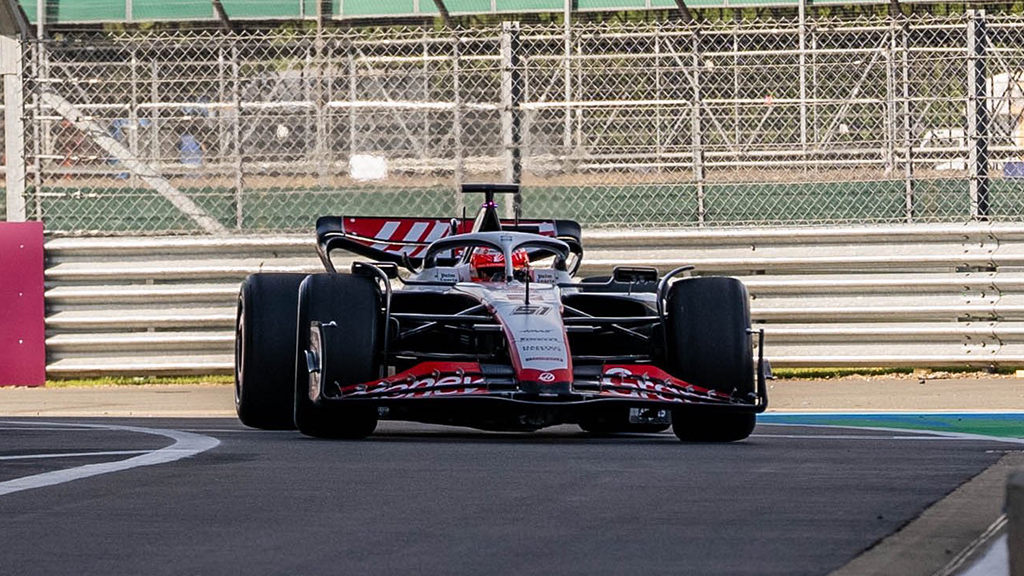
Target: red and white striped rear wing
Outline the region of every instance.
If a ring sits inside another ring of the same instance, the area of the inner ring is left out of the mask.
[[[435,218],[325,216],[318,219],[316,225],[318,252],[328,270],[334,270],[328,254],[335,249],[342,249],[376,261],[421,266],[428,246],[434,241],[456,234],[470,232],[474,223],[470,220]],[[577,222],[566,220],[519,220],[518,225],[512,220],[501,220],[502,229],[514,231],[529,232],[562,239],[566,241],[581,254],[581,229]]]

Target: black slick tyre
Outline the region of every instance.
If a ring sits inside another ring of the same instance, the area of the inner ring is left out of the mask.
[[[752,402],[755,397],[754,372],[748,295],[745,286],[738,280],[727,277],[682,278],[670,287],[666,309],[668,317],[665,327],[667,344],[666,363],[673,375],[691,384],[719,391]],[[723,442],[743,440],[753,431],[756,418],[754,413],[719,410],[678,409],[673,412],[673,431],[681,441]]]
[[[235,341],[235,406],[238,417],[245,426],[261,429],[293,429],[293,393],[296,308],[299,286],[306,275],[300,274],[260,274],[249,275],[241,285],[236,312]]]
[[[366,382],[379,377],[378,355],[382,324],[381,313],[382,295],[375,281],[369,277],[346,274],[315,274],[307,277],[299,288],[296,345],[293,364],[294,398],[294,420],[298,430],[307,436],[330,439],[359,439],[371,435],[377,424],[377,407],[355,401],[313,401],[310,396],[310,377],[319,378],[325,387],[342,386]],[[309,372],[306,351],[311,351],[320,368],[316,374]],[[321,332],[320,325],[330,328]]]

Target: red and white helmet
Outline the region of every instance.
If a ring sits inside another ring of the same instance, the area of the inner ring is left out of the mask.
[[[489,248],[476,248],[471,257],[471,273],[474,281],[489,281],[503,279],[505,268],[505,259],[503,253],[497,250]],[[529,258],[525,249],[516,249],[512,255],[512,263],[513,271],[529,268]]]

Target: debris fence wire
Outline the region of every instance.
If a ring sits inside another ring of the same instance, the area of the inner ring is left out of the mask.
[[[760,20],[720,23],[649,22],[640,24],[502,25],[453,31],[395,28],[293,31],[80,33],[23,45],[27,213],[58,233],[157,233],[306,231],[318,215],[458,215],[466,202],[457,192],[460,182],[521,180],[524,217],[571,217],[587,225],[617,228],[810,225],[1024,220],[1024,18],[970,12],[954,16],[857,19]]]

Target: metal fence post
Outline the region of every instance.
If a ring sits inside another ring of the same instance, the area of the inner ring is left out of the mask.
[[[913,138],[912,129],[910,82],[909,53],[910,20],[903,16],[901,47],[902,112],[902,127],[904,174],[905,202],[905,214],[907,222],[912,222],[914,218],[915,201],[914,196]]]
[[[312,101],[314,105],[314,129],[315,133],[314,156],[316,160],[318,183],[322,186],[328,182],[329,174],[327,158],[329,149],[328,142],[328,133],[326,124],[325,87],[325,78],[329,78],[329,73],[325,74],[324,66],[329,66],[329,60],[325,56],[325,44],[321,27],[317,31],[311,61],[314,76],[311,83],[307,79],[307,84],[312,90]]]
[[[29,89],[21,88],[32,113],[22,115],[28,122],[23,121],[24,138],[26,145],[31,142],[31,188],[28,183],[28,175],[26,175],[26,203],[30,200],[27,195],[30,191],[32,195],[31,206],[26,209],[28,217],[34,216],[38,221],[43,219],[43,208],[40,194],[43,188],[43,140],[42,133],[50,126],[44,119],[42,95],[45,89],[52,88],[39,63],[45,61],[49,56],[41,57],[31,52],[42,53],[48,49],[45,40],[39,40],[33,43],[22,42],[22,82],[29,81]]]
[[[161,146],[159,132],[160,128],[158,103],[160,102],[158,87],[159,87],[159,67],[156,54],[150,63],[150,124],[150,163],[156,166],[160,166],[163,160],[161,150]]]
[[[7,220],[17,222],[26,220],[25,184],[26,180],[24,109],[24,89],[22,77],[23,43],[18,38],[0,35],[0,70],[3,76],[5,113],[4,117],[6,165],[6,200]]]
[[[564,163],[567,164],[572,153],[572,109],[571,104],[572,98],[571,65],[572,43],[572,34],[571,16],[572,0],[565,0],[563,30],[564,37],[563,44],[563,73],[564,83],[563,90],[565,103],[563,125],[563,145]]]
[[[326,62],[326,77],[322,86],[325,109],[323,115],[324,142],[323,146],[324,156],[324,169],[326,173],[324,184],[329,184],[335,174],[334,117],[335,113],[332,104],[335,100],[335,86],[334,82],[338,74],[338,69],[335,62],[335,56],[338,51],[338,44],[336,38],[332,38],[324,43],[327,51],[324,55]]]
[[[663,100],[665,97],[663,91],[662,66],[660,27],[655,30],[654,37],[655,75],[655,100]],[[655,149],[657,156],[657,172],[663,171],[664,155],[664,146],[662,130],[662,109],[660,106],[655,108],[655,132],[654,136],[655,144]]]
[[[810,61],[809,65],[811,74],[810,85],[810,98],[812,102],[810,106],[809,132],[808,139],[815,149],[818,149],[819,131],[819,74],[818,51],[818,35],[815,28],[812,28],[809,38],[810,45],[809,49]],[[814,164],[815,170],[818,170],[818,165]],[[739,91],[737,88],[736,92],[738,95]]]
[[[431,102],[430,61],[429,37],[427,31],[424,29],[422,39],[422,51],[421,95],[420,97],[422,102]],[[432,150],[430,128],[431,119],[429,114],[422,114],[421,125],[421,138],[422,144],[421,148],[424,161],[430,156]]]
[[[32,173],[34,198],[33,211],[37,219],[42,220],[42,205],[40,193],[42,189],[43,175],[43,157],[52,154],[51,129],[52,121],[46,118],[47,115],[43,113],[40,96],[42,88],[40,80],[48,82],[51,77],[49,66],[47,22],[47,2],[37,2],[37,18],[35,30],[37,42],[31,45],[35,53],[30,57],[35,66],[33,71],[34,85],[32,91],[33,108],[35,113],[29,122],[31,137],[25,137],[32,142]]]
[[[884,153],[884,170],[886,177],[890,177],[896,167],[896,144],[897,138],[896,97],[896,20],[892,19],[889,26],[889,36],[885,51],[886,78],[885,97],[885,118],[886,122]]]
[[[348,116],[348,131],[349,145],[348,164],[350,174],[352,158],[357,153],[356,138],[357,134],[356,123],[357,106],[356,106],[358,85],[357,78],[356,51],[353,43],[353,39],[349,37],[346,50],[348,69],[348,99],[349,103]]]
[[[732,43],[732,94],[733,104],[732,109],[733,131],[733,138],[735,154],[734,159],[739,160],[740,156],[739,152],[741,140],[741,110],[739,98],[741,93],[740,68],[739,34],[736,32],[736,28],[733,28]]]
[[[984,10],[968,10],[967,49],[968,62],[967,75],[968,90],[967,109],[969,161],[969,185],[971,218],[978,220],[987,220],[989,215],[989,183],[987,146],[988,142],[989,124],[986,94],[986,56],[987,40]]]
[[[37,106],[38,118],[30,122],[34,156],[32,164],[33,170],[33,182],[35,186],[36,194],[35,210],[37,217],[41,219],[41,204],[38,200],[42,184],[43,159],[54,154],[54,144],[52,134],[53,121],[45,117],[49,115],[42,113],[41,107]],[[34,78],[36,78],[36,90],[42,89],[38,79],[51,79],[51,73],[49,59],[49,47],[44,39],[34,44],[36,53],[32,59],[35,64]],[[37,37],[43,39],[43,35]]]
[[[705,204],[705,179],[703,161],[703,148],[701,134],[701,116],[702,100],[700,84],[700,44],[699,29],[693,29],[691,41],[692,55],[692,74],[691,78],[692,88],[691,119],[691,144],[693,172],[696,185],[697,219],[699,225],[704,225],[706,213]]]
[[[583,43],[583,34],[582,31],[575,36],[575,52],[579,58],[576,63],[575,68],[575,76],[576,80],[573,86],[573,100],[578,101],[582,100],[584,87],[584,67],[587,63],[582,58],[584,48]],[[583,131],[584,115],[587,109],[582,106],[576,105],[574,109],[575,131],[575,143],[576,149],[580,149],[584,148],[584,141]]]
[[[806,43],[806,8],[807,0],[800,0],[798,9],[799,23],[799,90],[800,104],[799,108],[800,128],[800,140],[803,164],[806,169],[808,160],[807,99],[807,75],[806,54],[807,50]]]
[[[241,85],[239,55],[237,41],[231,43],[232,49],[232,94],[234,117],[232,138],[233,142],[234,176],[234,196],[236,212],[235,217],[236,228],[240,230],[244,224],[243,190],[244,186],[244,172],[242,146],[242,130]]]
[[[223,40],[218,43],[218,66],[217,70],[218,102],[223,104],[228,103],[226,70],[228,66],[228,62],[225,53],[225,43]],[[226,119],[229,117],[226,106],[218,110],[217,115],[218,120],[217,124],[218,138],[218,156],[223,159],[229,157],[230,143],[228,136]]]
[[[138,70],[138,59],[137,50],[134,46],[131,50],[130,71],[130,85],[129,126],[128,130],[129,148],[133,158],[139,158],[139,144],[138,140],[140,123],[138,106],[139,98],[138,81],[139,83]],[[133,171],[130,175],[130,187],[136,188],[138,177]]]
[[[461,92],[460,39],[457,32],[453,32],[452,40],[453,44],[452,82],[453,88],[453,119],[454,157],[454,178],[455,182],[454,197],[455,214],[460,216],[465,205],[461,189],[464,178],[464,165],[463,132],[462,128],[463,116]]]
[[[507,21],[502,23],[501,44],[501,120],[503,147],[505,162],[505,181],[511,183],[521,183],[521,149],[520,106],[522,86],[521,82],[520,57],[520,23]],[[521,208],[521,195],[517,192],[506,216],[513,217]]]

